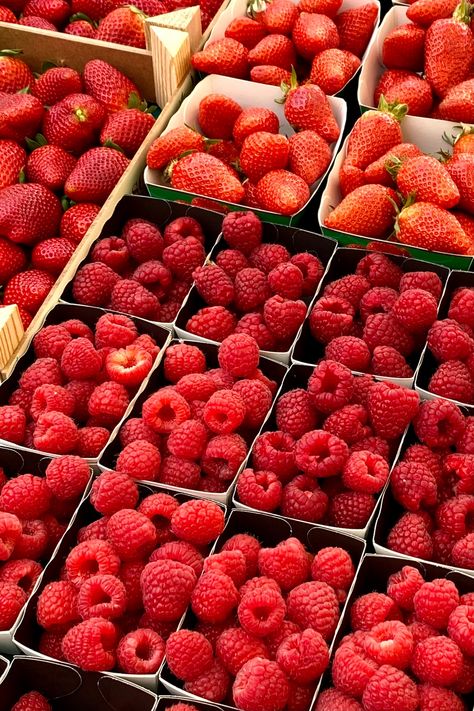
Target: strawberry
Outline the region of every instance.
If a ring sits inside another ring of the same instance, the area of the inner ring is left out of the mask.
[[[261,21],[270,33],[274,34],[291,35],[294,26],[299,14],[297,6],[290,0],[273,0],[265,9],[261,16]]]
[[[338,31],[334,21],[324,15],[302,12],[295,23],[292,34],[292,39],[297,51],[304,59],[311,60],[319,53],[327,49],[336,48],[339,46],[340,42]]]
[[[71,35],[83,37],[87,38],[92,39],[96,38],[97,32],[96,28],[92,24],[86,20],[76,20],[71,22],[64,28],[64,32]]]
[[[67,197],[77,202],[88,202],[103,203],[115,186],[128,166],[129,160],[120,152],[112,148],[101,147],[90,149],[80,156],[75,167],[67,179],[64,190]]]
[[[225,37],[232,39],[238,42],[248,49],[252,49],[261,39],[267,35],[266,27],[261,23],[249,17],[239,17],[232,20],[225,30]]]
[[[353,165],[350,158],[343,160],[339,173],[339,186],[342,197],[344,197],[356,189],[364,185],[368,182],[365,178],[364,172],[360,167]]]
[[[242,203],[248,207],[255,208],[259,209],[261,206],[257,198],[256,192],[257,186],[249,181],[247,179],[243,184],[245,192],[245,196]]]
[[[403,69],[415,72],[422,72],[424,68],[424,54],[425,32],[424,28],[416,24],[408,23],[394,28],[384,39],[382,50],[382,63],[389,69]]]
[[[360,66],[361,62],[357,56],[345,50],[335,48],[325,50],[318,54],[313,59],[309,81],[314,84],[317,84],[325,93],[330,95],[338,93],[352,77]]]
[[[220,140],[213,143],[209,146],[207,151],[209,155],[211,155],[217,158],[226,164],[234,167],[238,164],[239,158],[239,151],[236,145],[232,141]]]
[[[456,210],[451,213],[455,217],[470,240],[471,244],[471,249],[470,247],[469,254],[474,253],[474,250],[472,248],[474,248],[474,217],[465,213]]]
[[[470,154],[457,154],[448,160],[445,165],[449,174],[459,190],[460,196],[458,207],[468,213],[474,214],[474,155]]]
[[[32,316],[36,313],[53,286],[55,282],[55,278],[47,272],[41,270],[31,269],[19,273],[12,277],[5,288],[4,297],[4,305],[15,304],[24,309]]]
[[[284,135],[262,131],[253,133],[246,137],[243,143],[240,154],[240,165],[241,169],[251,182],[257,183],[267,172],[285,168],[288,162],[290,148],[288,139]]]
[[[80,203],[71,207],[62,214],[60,225],[60,233],[61,237],[65,237],[78,244],[83,238],[100,211],[100,206],[92,203]]]
[[[464,154],[474,154],[474,133],[470,133],[468,128],[468,132],[462,132],[456,139],[453,146],[453,155]]]
[[[0,285],[4,286],[11,277],[23,270],[26,265],[26,256],[21,246],[13,243],[9,240],[0,237]]]
[[[325,15],[331,18],[335,17],[339,11],[342,4],[342,0],[300,0],[299,4],[299,8],[301,12],[316,13]]]
[[[208,44],[203,50],[194,54],[191,59],[194,69],[204,73],[213,74],[222,74],[226,76],[238,78],[246,78],[248,74],[248,49],[242,44],[231,38],[225,37]]]
[[[31,16],[40,17],[55,25],[56,27],[60,27],[65,23],[71,12],[71,9],[68,3],[64,0],[28,0],[23,11],[23,16],[26,17]]]
[[[32,264],[35,269],[40,269],[57,276],[62,272],[76,248],[76,244],[71,240],[63,238],[52,238],[44,240],[36,245],[32,251],[31,258]]]
[[[94,21],[98,21],[103,18],[116,7],[113,0],[71,0],[71,14],[75,15],[79,14],[87,17]]]
[[[215,157],[204,153],[192,153],[180,159],[173,167],[171,178],[171,187],[187,192],[196,193],[208,197],[229,202],[240,203],[244,196],[244,189],[231,168]]]
[[[60,201],[54,194],[42,185],[30,183],[25,185],[20,183],[3,189],[0,193],[0,234],[7,237],[13,242],[33,245],[39,241],[57,233],[62,213]]]
[[[150,148],[147,155],[147,164],[149,168],[154,169],[161,170],[167,166],[170,161],[178,157],[183,153],[190,151],[204,152],[205,148],[205,140],[199,133],[186,126],[182,126],[171,130],[158,137],[153,143]]]
[[[26,3],[26,0],[2,0],[2,5],[6,7],[11,10],[18,15],[21,14]]]
[[[57,31],[58,29],[54,24],[47,20],[41,17],[31,15],[29,16],[23,17],[17,21],[17,24],[25,26],[34,27],[40,29],[51,31]]]
[[[108,63],[102,60],[90,60],[84,67],[83,76],[86,92],[103,104],[108,111],[116,111],[128,108],[130,103],[141,99],[140,91],[134,83],[120,71]]]
[[[445,96],[438,107],[439,118],[446,120],[467,123],[474,123],[474,79],[469,79],[449,89]]]
[[[26,165],[26,176],[29,182],[38,183],[55,192],[62,190],[67,178],[72,171],[76,164],[77,159],[58,146],[43,144],[33,150],[29,156]]]
[[[356,122],[348,138],[346,154],[346,160],[351,164],[363,170],[395,146],[403,142],[400,122],[406,112],[406,105],[389,105],[381,99],[378,110],[370,110],[364,113]]]
[[[325,226],[339,231],[351,233],[367,237],[383,239],[388,237],[393,230],[396,214],[395,202],[396,194],[392,189],[378,185],[364,185],[354,190],[345,197],[326,218]]]
[[[396,158],[387,169],[395,172],[397,188],[404,198],[413,193],[419,201],[430,202],[442,208],[449,209],[458,204],[460,199],[460,193],[448,170],[437,160],[430,156],[424,155],[407,159],[401,162]]]
[[[242,112],[242,107],[235,101],[229,97],[221,94],[209,94],[200,102],[198,110],[198,120],[201,131],[204,135],[212,139],[218,139],[231,140],[233,128],[238,117]]]
[[[39,76],[31,87],[31,93],[39,99],[45,106],[52,106],[70,94],[82,93],[83,87],[81,76],[76,70],[68,67],[51,67]]]
[[[451,17],[458,3],[458,0],[416,0],[407,10],[407,18],[413,22],[418,24],[424,27],[428,27],[437,20]]]
[[[281,68],[274,65],[258,65],[251,68],[250,73],[250,79],[255,82],[270,85],[280,86],[283,82],[288,84],[291,80],[291,73],[287,70]]]
[[[408,105],[408,114],[419,116],[428,116],[432,108],[433,98],[430,84],[424,79],[415,73],[404,70],[387,70],[380,79],[376,87],[374,95],[374,102],[378,104],[382,95],[388,103],[400,103]]]
[[[339,48],[350,51],[361,59],[367,47],[373,33],[378,16],[379,8],[376,3],[370,2],[361,6],[350,9],[343,12],[336,16],[335,21],[340,39]]]
[[[11,139],[21,143],[27,136],[31,136],[35,134],[42,119],[44,110],[42,104],[36,97],[26,94],[8,94],[4,92],[0,92],[0,138]]]
[[[398,241],[414,246],[434,251],[448,252],[458,254],[467,254],[470,247],[470,240],[461,227],[455,216],[442,208],[427,202],[417,202],[403,208],[398,216],[395,233]]]
[[[396,160],[403,161],[409,158],[414,158],[423,155],[423,152],[415,145],[411,143],[401,143],[390,149],[379,158],[367,166],[364,173],[366,183],[379,184],[385,185],[388,187],[393,187],[395,183],[390,173],[387,169],[387,165]]]
[[[256,188],[256,199],[263,209],[276,213],[289,216],[294,214],[304,207],[310,197],[310,192],[308,186],[304,180],[298,176],[286,170],[275,170],[269,172],[258,181]]]
[[[128,6],[116,9],[109,13],[100,23],[96,35],[96,39],[125,45],[145,49],[146,45],[144,23],[146,15],[133,6]]]
[[[149,16],[157,16],[169,12],[168,3],[161,0],[134,0],[133,5],[145,14]],[[126,2],[120,2],[119,6],[130,4]]]
[[[32,72],[28,65],[16,56],[19,52],[16,50],[2,50],[0,53],[0,91],[13,94],[32,85],[35,80]]]
[[[1,22],[10,23],[16,23],[17,19],[14,13],[9,8],[4,6],[0,6],[0,20]]]
[[[106,117],[106,110],[100,102],[87,94],[71,94],[50,108],[44,117],[42,129],[47,142],[59,146],[65,150],[79,154],[94,143]]]
[[[26,162],[26,151],[14,141],[8,140],[0,140],[0,189],[13,185],[19,182],[21,172]]]
[[[290,149],[288,166],[290,171],[303,179],[309,185],[311,185],[322,176],[328,167],[332,159],[332,154],[328,144],[314,131],[306,130],[292,135],[289,140]]]
[[[258,65],[273,65],[289,71],[296,63],[296,55],[295,48],[292,41],[286,36],[279,34],[273,34],[265,37],[251,50],[249,51],[248,60],[250,67]]]
[[[100,135],[100,141],[102,145],[108,145],[113,144],[120,147],[125,154],[129,157],[133,156],[141,145],[154,124],[155,120],[152,115],[135,108],[132,108],[112,113],[107,118],[102,128]]]
[[[329,143],[336,141],[340,133],[340,129],[335,118],[332,113],[331,107],[326,96],[319,86],[308,84],[298,87],[295,83],[293,74],[292,83],[286,94],[284,110],[285,116],[294,130],[314,130]]]
[[[243,110],[235,122],[233,130],[233,138],[237,146],[242,146],[246,137],[252,133],[259,131],[264,131],[272,133],[279,133],[279,118],[274,112],[267,108],[263,107],[251,107]]]

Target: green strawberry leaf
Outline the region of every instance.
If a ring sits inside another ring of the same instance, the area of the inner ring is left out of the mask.
[[[18,182],[21,183],[25,183],[26,181],[26,175],[24,169],[21,169],[18,176]]]
[[[140,96],[135,92],[131,92],[130,96],[129,94],[128,105],[127,103],[128,108],[133,108],[138,109],[142,111],[146,111],[147,106],[147,102],[141,100]]]
[[[80,21],[80,20],[88,22],[92,27],[97,28],[98,24],[92,20],[89,16],[84,13],[80,12],[73,14],[69,19],[69,22]]]
[[[122,153],[124,153],[123,149],[117,144],[108,138],[103,144],[103,147],[111,148],[118,151]]]
[[[77,203],[73,200],[64,195],[61,199],[61,205],[64,212],[65,212]]]
[[[57,64],[49,60],[42,63],[42,69],[41,73],[45,73],[48,69],[55,68],[58,66]]]
[[[23,53],[23,50],[19,49],[2,49],[4,50],[0,50],[0,56],[9,57],[7,56],[14,57]]]

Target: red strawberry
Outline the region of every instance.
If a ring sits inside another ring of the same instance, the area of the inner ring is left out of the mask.
[[[300,0],[299,4],[299,8],[302,12],[317,13],[333,18],[336,16],[342,4],[342,0]]]
[[[3,189],[0,193],[0,235],[5,236],[14,242],[32,245],[39,241],[57,233],[62,212],[60,202],[54,194],[42,185],[30,183],[25,185],[20,183]]]
[[[385,185],[388,187],[394,187],[394,181],[386,166],[398,159],[403,162],[406,159],[424,155],[423,152],[415,145],[411,143],[402,143],[395,146],[389,150],[374,162],[368,165],[364,172],[365,181],[368,183]]]
[[[440,103],[438,108],[439,118],[446,120],[467,123],[474,123],[474,79],[469,79],[449,89],[442,101]]]
[[[16,304],[32,315],[36,313],[51,289],[55,282],[55,278],[51,275],[41,270],[32,269],[21,272],[12,277],[5,288],[4,297],[4,305]]]
[[[71,8],[65,0],[28,0],[28,1],[23,11],[23,17],[33,16],[43,18],[57,27],[63,26],[71,12]]]
[[[336,230],[373,238],[386,238],[392,232],[396,215],[394,204],[396,195],[392,189],[377,185],[365,185],[356,189],[345,197],[328,216],[325,221],[325,226]]]
[[[43,116],[43,107],[40,101],[36,97],[26,94],[8,94],[4,92],[0,92],[0,138],[11,139],[21,143],[27,136],[31,136],[35,134]]]
[[[251,68],[250,73],[250,79],[255,82],[270,85],[280,86],[283,82],[288,84],[291,80],[291,73],[287,70],[281,68],[274,65],[258,65]]]
[[[38,183],[55,192],[62,190],[67,178],[72,171],[76,164],[77,159],[58,146],[52,145],[42,145],[34,149],[28,158],[26,166],[26,176],[29,182]]]
[[[201,17],[201,21],[203,30],[207,29],[208,26],[215,15],[220,8],[222,3],[218,0],[200,0]],[[180,0],[180,2],[187,3],[192,6],[193,4],[193,0]],[[177,1],[173,0],[173,5]]]
[[[146,137],[153,126],[155,121],[154,117],[149,113],[144,112],[138,109],[132,108],[110,114],[103,125],[100,135],[100,141],[102,145],[109,144],[113,144],[119,146],[128,157],[132,157],[136,152]]]
[[[294,25],[297,20],[299,15],[297,6],[290,0],[275,0],[267,5],[260,19],[264,26],[268,29],[269,33],[276,34],[291,35],[292,30]]]
[[[22,13],[25,3],[26,5],[26,0],[2,0],[2,5],[8,8],[18,15]]]
[[[214,143],[209,146],[207,152],[211,155],[217,158],[228,165],[234,167],[237,165],[239,158],[239,151],[236,145],[231,141],[220,140]]]
[[[31,15],[29,16],[23,17],[17,21],[17,24],[25,26],[28,26],[51,31],[57,31],[58,29],[54,24],[44,18]]]
[[[408,23],[394,28],[386,37],[383,43],[382,52],[382,62],[389,69],[403,69],[415,72],[422,72],[424,68],[424,54],[425,30],[421,27],[415,24]]]
[[[239,17],[232,20],[225,30],[225,37],[236,41],[243,45],[248,49],[252,49],[261,39],[267,35],[267,30],[263,24],[248,17]]]
[[[32,85],[35,81],[33,73],[27,64],[16,56],[19,52],[16,50],[2,50],[0,53],[0,91],[13,94]]]
[[[302,12],[299,16],[293,28],[292,37],[294,44],[299,55],[308,60],[312,60],[316,55],[325,50],[338,47],[340,43],[338,31],[334,21],[324,15]]]
[[[406,112],[406,105],[394,105],[390,106],[382,99],[377,110],[371,110],[364,113],[356,122],[348,138],[346,154],[346,159],[348,163],[363,170],[383,155],[389,150],[403,141],[400,123]]]
[[[210,94],[200,101],[198,112],[198,120],[201,131],[207,138],[230,140],[232,136],[234,125],[238,117],[242,112],[242,107],[235,101],[229,97],[219,94]]]
[[[463,132],[457,137],[453,146],[453,155],[464,154],[474,154],[474,133],[470,133],[468,127],[467,132]]]
[[[60,233],[61,237],[65,237],[71,240],[76,244],[80,242],[99,213],[100,211],[100,206],[92,203],[82,203],[70,207],[62,216],[60,226]]]
[[[116,7],[113,0],[71,0],[71,5],[72,15],[76,15],[79,14],[84,15],[94,21],[98,21],[103,18]]]
[[[21,246],[15,244],[8,239],[0,238],[0,285],[4,286],[11,277],[23,270],[26,265],[26,256]]]
[[[364,5],[347,10],[336,16],[335,21],[340,39],[340,43],[339,47],[349,51],[361,58],[367,47],[373,33],[377,19],[379,8],[377,4],[370,2]]]
[[[71,94],[50,108],[45,115],[43,123],[43,133],[48,143],[57,145],[68,151],[80,153],[90,146],[95,140],[104,122],[106,115],[106,111],[101,103],[87,94]]]
[[[113,66],[102,60],[91,60],[84,66],[83,76],[86,92],[103,104],[108,111],[118,111],[129,107],[129,103],[134,100],[141,99],[140,92],[136,85],[124,74]]]
[[[251,67],[259,65],[273,65],[289,71],[296,63],[296,55],[295,48],[292,41],[286,36],[279,34],[273,34],[265,37],[248,53],[248,62]]]
[[[429,27],[435,20],[451,17],[457,5],[459,0],[416,0],[407,10],[407,18],[413,22],[425,27]]]
[[[317,84],[325,93],[330,95],[338,93],[352,77],[359,67],[361,63],[359,58],[350,52],[335,48],[328,49],[316,55],[313,60],[309,81],[314,84]]]
[[[285,168],[288,162],[290,148],[288,139],[284,135],[261,131],[250,134],[244,141],[240,153],[240,165],[241,169],[251,182],[255,183],[267,173],[273,170],[277,170]]]
[[[310,197],[310,192],[308,186],[304,180],[298,176],[286,170],[275,170],[268,173],[259,180],[256,187],[256,199],[263,209],[276,213],[288,216],[292,215],[302,209]]]
[[[474,236],[474,217],[457,210],[451,212],[456,218],[458,222],[470,240],[471,244],[471,248],[468,253],[470,254],[474,253]]]
[[[17,19],[14,13],[9,8],[4,6],[0,6],[0,20],[1,22],[10,23],[16,23]]]
[[[171,187],[187,192],[196,193],[204,196],[229,202],[240,203],[244,196],[244,189],[231,168],[215,157],[205,153],[192,153],[180,159],[173,167],[171,179]]]
[[[262,208],[257,198],[256,192],[257,186],[249,181],[247,179],[243,184],[245,192],[245,196],[242,204],[252,208]]]
[[[161,0],[134,0],[133,6],[137,8],[144,13],[149,16],[157,16],[169,12],[169,8],[168,3]],[[125,2],[120,2],[119,6],[129,3]]]
[[[344,197],[356,189],[364,185],[368,182],[365,178],[364,171],[358,166],[353,164],[350,157],[343,160],[339,173],[339,186],[342,197]],[[382,181],[382,185],[386,183]],[[373,182],[380,182],[378,181],[370,181]]]
[[[96,38],[97,30],[91,23],[86,20],[76,20],[71,22],[64,28],[64,32],[71,35],[83,37],[87,38],[92,39]]]
[[[403,197],[407,198],[409,194],[414,193],[417,200],[429,202],[446,209],[452,208],[459,203],[460,193],[448,170],[436,159],[430,156],[424,155],[407,159],[402,162],[396,161],[395,167],[397,188]]]
[[[279,118],[274,112],[267,108],[261,107],[251,107],[243,110],[236,121],[233,130],[233,137],[237,146],[241,146],[248,135],[257,131],[264,131],[272,133],[279,133]]]
[[[0,189],[18,183],[20,178],[20,173],[24,166],[26,161],[26,151],[14,141],[8,140],[0,140]]]
[[[457,154],[448,160],[445,164],[449,174],[459,190],[460,195],[460,199],[457,207],[471,214],[474,214],[474,155],[470,154]]]
[[[419,116],[428,116],[432,108],[433,99],[430,84],[424,79],[415,73],[402,70],[387,70],[382,76],[376,87],[374,95],[374,102],[378,105],[382,95],[388,103],[398,103],[408,105],[408,114]]]
[[[147,155],[147,164],[149,168],[154,169],[161,170],[167,166],[170,161],[178,157],[182,154],[188,151],[194,151],[203,152],[205,149],[205,140],[199,133],[186,126],[182,126],[171,130],[158,137],[153,143],[150,148]]]
[[[459,254],[467,254],[471,246],[471,241],[461,227],[455,216],[446,210],[427,202],[417,202],[402,209],[397,219],[396,234],[398,241],[417,247],[421,247],[433,251],[438,251]]]
[[[191,61],[194,68],[199,71],[210,74],[214,73],[237,78],[246,78],[248,74],[248,49],[242,44],[231,38],[224,37],[209,44],[201,51],[194,54]]]
[[[329,143],[336,141],[340,133],[340,129],[332,112],[328,99],[319,86],[308,84],[298,87],[294,84],[292,76],[292,84],[286,95],[284,110],[285,116],[295,131],[302,130],[314,130]]]
[[[63,238],[52,238],[44,240],[36,245],[32,251],[31,260],[34,268],[43,270],[54,275],[59,275],[65,267],[76,248],[76,244],[71,240]]]
[[[38,77],[31,88],[31,93],[39,99],[45,106],[52,106],[70,94],[82,93],[83,88],[81,76],[76,70],[68,67],[52,67]]]
[[[88,202],[103,203],[115,186],[128,166],[129,160],[120,152],[111,148],[100,147],[90,149],[80,156],[75,167],[65,183],[65,195],[76,202]]]
[[[116,9],[109,13],[100,23],[96,35],[96,39],[146,49],[145,28],[144,22],[147,16],[132,6],[128,6]]]
[[[290,171],[303,178],[308,185],[311,185],[323,175],[332,160],[332,154],[329,145],[314,131],[307,130],[296,133],[290,137],[289,141],[290,149],[288,166]]]

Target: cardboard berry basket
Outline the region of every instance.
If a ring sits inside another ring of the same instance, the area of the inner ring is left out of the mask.
[[[11,445],[11,448],[4,447],[0,447],[0,467],[9,479],[13,478],[21,474],[29,473],[38,476],[44,476],[46,468],[52,457],[46,457],[32,451],[20,450]],[[14,654],[19,651],[13,640],[14,631],[20,620],[22,613],[20,612],[16,621],[10,629],[0,631],[0,651],[9,654]],[[78,502],[78,507],[88,494],[93,476],[92,468],[89,482],[82,497]],[[44,568],[59,546],[59,541],[51,554],[44,559],[39,561]],[[41,581],[42,573],[41,573],[33,588],[31,595],[39,585]],[[0,571],[2,566],[0,562]]]
[[[427,582],[440,578],[446,578],[452,581],[458,588],[460,595],[474,592],[474,579],[462,573],[452,571],[448,567],[432,563],[427,563],[417,560],[408,561],[401,557],[395,557],[383,555],[366,554],[362,561],[354,584],[350,593],[341,619],[341,623],[336,633],[332,647],[331,662],[335,651],[344,636],[351,633],[350,612],[352,605],[359,596],[373,592],[385,593],[389,577],[398,572],[407,564],[417,568]],[[318,693],[332,686],[330,667],[324,674]],[[466,703],[466,708],[474,708],[474,693],[462,697]]]
[[[221,703],[218,704],[207,701],[200,701],[197,696],[193,701],[193,704],[198,711],[234,711],[234,707],[229,706]],[[172,709],[173,704],[183,703],[183,692],[178,696],[174,695],[158,696],[158,703],[156,711],[168,711],[168,709]]]
[[[309,325],[309,316],[311,309],[322,294],[327,285],[343,276],[354,274],[358,262],[369,253],[360,249],[338,248],[321,283],[319,293],[312,303],[292,353],[292,363],[315,365],[318,361],[324,358],[325,349],[324,344],[318,342],[312,337]],[[449,275],[449,269],[443,266],[426,262],[411,258],[407,258],[396,255],[388,255],[391,260],[398,265],[406,273],[416,271],[432,271],[438,274],[442,282],[444,288]],[[375,380],[387,380],[402,386],[412,388],[423,353],[420,349],[406,360],[415,372],[411,378],[400,378],[374,375]],[[351,371],[357,374],[361,374],[357,371]]]
[[[286,247],[292,255],[303,252],[310,252],[319,258],[326,271],[329,266],[336,250],[337,242],[305,230],[276,225],[263,222],[263,243],[275,242]],[[188,319],[206,304],[199,294],[194,285],[185,300],[174,324],[174,329],[177,335],[181,338],[192,340],[202,343],[216,344],[218,342],[198,336],[186,330],[186,326]],[[290,348],[286,351],[261,351],[262,356],[285,364],[289,364],[293,346],[301,330],[301,326]],[[226,242],[221,238],[209,255],[209,261],[213,261],[218,253],[227,248]],[[313,297],[301,297],[309,305]],[[320,286],[323,280],[324,275],[317,287],[315,294],[319,293]]]
[[[164,375],[163,360],[151,374],[146,386],[134,401],[133,406],[128,412],[127,417],[141,417],[142,405],[153,393],[169,385]],[[153,484],[159,488],[164,487],[168,490],[178,493],[184,493],[192,497],[211,499],[224,505],[229,501],[234,483],[243,467],[242,463],[233,481],[229,482],[229,486],[225,492],[211,492],[198,490],[186,489],[156,482]],[[119,426],[114,432],[113,436],[101,454],[98,463],[99,470],[104,471],[114,469],[116,460],[122,449],[119,436]],[[286,365],[261,357],[259,366],[264,375],[277,382],[277,395],[287,370]],[[181,339],[174,339],[169,343],[169,347],[180,342],[199,347],[205,355],[208,368],[219,367],[217,356],[218,349],[216,345],[208,343],[198,343]],[[249,451],[254,440],[258,435],[258,431],[252,431],[246,438]],[[150,482],[143,481],[143,485]]]
[[[157,704],[157,698],[155,694],[128,681],[92,672],[85,673],[75,667],[64,663],[16,655],[12,660],[7,672],[0,681],[0,711],[9,711],[13,705],[21,696],[29,691],[38,691],[46,697],[56,711],[118,711],[128,711],[132,709],[139,711],[155,711]]]
[[[59,324],[68,319],[79,319],[93,329],[99,318],[106,313],[115,313],[101,308],[70,304],[57,304],[52,309],[41,326],[46,326],[54,324]],[[17,362],[10,376],[0,387],[0,406],[7,405],[11,395],[18,386],[19,380],[22,374],[36,359],[32,342],[28,349]],[[158,365],[171,338],[170,331],[152,322],[136,317],[129,316],[135,324],[139,334],[148,334],[153,337],[160,349],[159,353],[152,367],[151,374]],[[111,439],[122,423],[127,418],[139,393],[145,388],[150,374],[144,380],[131,398],[127,409],[123,417],[111,432]],[[47,457],[54,457],[58,455],[29,448],[22,445],[13,445],[22,451],[31,451],[38,452]],[[98,457],[86,459],[92,465],[97,463]],[[10,442],[0,439],[0,444],[12,446]]]
[[[276,431],[278,428],[276,422],[276,404],[279,397],[291,390],[298,388],[306,389],[309,378],[313,372],[314,366],[299,364],[294,364],[288,370],[281,387],[275,398],[271,409],[263,426],[260,431],[259,435],[271,431]],[[358,529],[351,529],[332,526],[323,523],[319,524],[310,524],[306,521],[284,517],[291,522],[292,526],[299,524],[310,525],[321,525],[328,530],[355,537],[362,539],[366,539],[372,524],[375,519],[384,492],[387,487],[389,478],[381,492],[377,495],[377,501],[373,511],[365,527]],[[390,472],[398,459],[399,452],[403,442],[403,436],[399,441],[395,441],[390,463]],[[237,487],[233,491],[232,504],[238,508],[248,511],[257,511],[241,502],[237,493]],[[241,471],[252,466],[252,448],[248,454],[247,458],[241,468]]]
[[[325,227],[325,220],[333,209],[341,202],[342,198],[339,186],[339,173],[347,151],[347,138],[336,158],[328,177],[326,186],[322,194],[318,215],[318,220],[323,234],[334,238],[342,245],[348,246],[369,244],[379,251],[383,251],[384,245],[388,245],[393,249],[399,249],[401,253],[426,262],[439,264],[452,269],[468,270],[472,262],[472,255],[461,255],[444,252],[431,251],[392,240],[374,239]],[[457,133],[455,123],[434,119],[427,119],[423,117],[407,116],[401,122],[403,141],[416,144],[423,152],[434,155],[441,150],[446,150],[449,146],[443,139],[443,134],[450,136]]]
[[[227,520],[226,527],[210,553],[219,553],[226,541],[236,534],[241,533],[248,533],[257,537],[264,547],[273,547],[290,537],[295,537],[305,545],[313,555],[323,548],[331,546],[340,547],[347,551],[351,557],[356,573],[356,581],[359,568],[364,555],[366,546],[365,541],[347,533],[340,533],[323,526],[291,520],[269,513],[238,510],[232,510]],[[169,693],[183,695],[193,703],[200,698],[184,689],[181,681],[174,676],[165,661],[160,673],[160,681]],[[180,624],[179,628],[192,629],[196,627],[197,620],[192,610],[188,609]],[[345,608],[345,603],[341,609],[341,614],[339,624],[343,617]],[[354,581],[348,593],[349,597]]]
[[[194,218],[202,225],[205,236],[205,249],[207,254],[212,250],[220,235],[223,215],[204,208],[195,207],[180,203],[167,201],[139,195],[125,195],[118,202],[111,217],[105,223],[97,235],[96,240],[111,236],[119,236],[126,222],[131,219],[139,218],[153,222],[161,230],[171,221],[180,217],[186,216]],[[75,271],[70,273],[68,281],[64,285],[64,290],[61,296],[61,302],[70,303],[76,303],[73,294],[73,282],[77,271],[89,261],[96,242],[90,244],[87,252],[83,253],[81,262],[76,265]],[[171,331],[174,322],[161,322],[158,325]]]
[[[38,643],[43,630],[36,621],[36,608],[39,595],[47,584],[60,579],[62,567],[70,551],[77,543],[77,536],[79,529],[102,517],[91,504],[89,497],[85,497],[76,511],[67,530],[45,570],[41,579],[23,610],[20,621],[14,632],[14,643],[23,653],[42,660],[55,661],[38,651]],[[130,674],[113,671],[103,672],[115,678],[133,682],[141,687],[156,691],[159,671],[155,674]],[[160,492],[170,494],[181,503],[190,499],[203,498],[196,495],[191,496],[184,493],[177,493],[166,488],[159,488],[153,483],[139,483],[140,500],[149,495]],[[225,516],[227,511],[226,507],[220,504]],[[74,669],[78,669],[77,665],[73,665]],[[209,549],[214,544],[210,543]]]
[[[257,84],[253,82],[217,75],[208,75],[196,86],[174,115],[163,133],[167,133],[172,129],[185,125],[198,128],[198,111],[201,100],[213,93],[222,94],[236,100],[243,108],[254,107],[265,107],[275,112],[280,121],[280,132],[288,136],[294,133],[284,116],[284,105],[276,102],[283,96],[280,87]],[[144,178],[148,192],[151,196],[190,202],[193,198],[202,196],[173,188],[163,181],[161,172],[147,167],[144,174]],[[263,210],[254,210],[263,220],[282,225],[298,225],[306,209],[310,204],[329,170],[329,165],[327,171],[311,188],[311,196],[303,208],[290,217]],[[336,97],[329,97],[330,106],[340,129],[340,136],[332,146],[332,152],[334,157],[339,149],[346,121],[347,105],[343,99]],[[242,205],[215,200],[212,201],[222,204],[223,208],[238,210],[242,209]]]

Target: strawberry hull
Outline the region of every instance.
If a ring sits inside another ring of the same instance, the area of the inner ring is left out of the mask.
[[[184,124],[193,127],[198,126],[198,108],[202,99],[212,93],[223,94],[235,100],[244,108],[257,106],[271,109],[280,119],[280,132],[288,136],[294,134],[285,117],[283,105],[275,102],[281,97],[281,90],[277,87],[216,75],[209,75],[199,83],[173,116],[163,134]],[[161,172],[145,168],[144,178],[148,192],[153,197],[191,202],[195,198],[204,196],[198,194],[188,193],[171,187],[164,182]],[[330,168],[329,165],[326,171],[310,188],[311,196],[303,208],[290,217],[263,210],[255,210],[256,214],[264,221],[282,225],[298,225],[305,211],[309,208]],[[329,104],[340,129],[340,137],[330,148],[334,157],[339,149],[346,121],[347,109],[345,100],[336,97],[328,97]],[[211,199],[229,210],[241,210],[243,205]]]
[[[49,700],[54,702],[54,708],[58,711],[81,711],[86,708],[92,711],[122,711],[133,708],[143,711],[155,711],[157,702],[155,694],[126,681],[97,673],[85,673],[70,665],[58,662],[17,656],[12,661],[0,684],[0,711],[9,711],[21,695],[33,690],[41,693]]]
[[[358,249],[353,249],[341,247],[337,249],[329,267],[320,285],[319,294],[323,292],[325,287],[330,283],[348,274],[354,274],[358,262],[368,253]],[[304,323],[299,337],[295,345],[292,355],[292,363],[315,365],[324,355],[325,348],[323,344],[316,341],[311,334],[308,315]],[[439,276],[444,286],[449,276],[449,270],[445,267],[410,258],[394,255],[389,255],[390,259],[401,267],[404,273],[416,271],[433,271]],[[374,375],[375,380],[388,380],[405,387],[412,388],[423,354],[423,349],[419,349],[407,359],[415,374],[410,378],[400,378]],[[315,306],[316,298],[311,305]],[[353,373],[360,374],[358,370]]]

